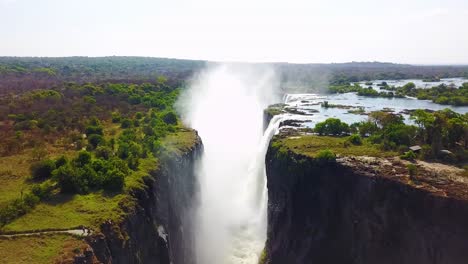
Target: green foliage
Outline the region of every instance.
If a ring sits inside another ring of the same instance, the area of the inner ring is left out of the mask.
[[[336,160],[336,156],[331,150],[327,149],[326,149],[318,152],[315,158],[320,162],[335,162]]]
[[[131,119],[127,118],[126,118],[122,120],[121,124],[121,128],[129,128],[131,127],[133,123],[132,123]]]
[[[35,196],[39,197],[40,200],[46,199],[50,197],[54,188],[50,181],[47,181],[41,184],[36,184],[32,186],[31,191]]]
[[[142,114],[144,113],[138,112],[135,114],[135,119],[139,119],[138,120],[142,118],[143,118],[144,115]]]
[[[84,150],[79,152],[77,157],[74,161],[75,164],[77,164],[77,166],[84,166],[90,162],[92,158],[91,153],[87,151]]]
[[[85,132],[87,136],[95,134],[96,135],[101,135],[102,137],[103,133],[103,128],[100,126],[95,125],[91,125],[87,127],[86,126]]]
[[[35,192],[41,194],[45,198],[51,193],[52,187],[43,185],[45,187],[38,187],[43,189],[40,191],[37,190],[23,194],[23,192],[21,197],[14,200],[3,208],[0,208],[0,227],[2,227],[16,218],[25,214],[32,210],[40,201],[41,197],[35,194]]]
[[[405,152],[404,154],[399,157],[402,159],[403,159],[411,161],[415,160],[417,156],[416,155],[413,151],[410,150],[410,151]]]
[[[362,137],[369,136],[375,134],[379,129],[376,123],[368,121],[364,121],[351,125],[357,128],[357,130]]]
[[[354,145],[362,145],[362,140],[361,136],[357,134],[352,134],[354,135],[349,136],[347,140],[347,142],[349,142]]]
[[[56,168],[58,168],[66,164],[67,162],[68,164],[68,159],[64,156],[62,154],[62,156],[58,158],[55,162],[55,163]]]
[[[342,120],[335,118],[329,118],[323,122],[317,123],[315,126],[314,131],[320,135],[335,135],[335,136],[344,134],[349,132],[349,126],[345,123],[340,121]]]
[[[105,142],[103,135],[93,134],[88,137],[88,141],[89,143],[92,147],[94,149],[98,146],[106,143]]]
[[[401,97],[408,96],[415,97],[421,100],[431,100],[436,103],[459,106],[468,106],[468,85],[463,84],[462,86],[458,88],[442,84],[436,87],[428,88],[416,88],[415,83],[410,82],[401,87],[390,87],[386,84],[379,85],[381,89],[395,91],[393,92],[378,92],[371,87],[367,88],[364,88],[357,84],[350,85],[349,83],[346,83],[338,85],[333,85],[329,87],[329,91],[333,93],[339,93],[356,92],[357,94],[362,96],[385,97],[389,98],[394,97]]]
[[[417,174],[418,170],[417,166],[413,164],[408,164],[407,167],[409,175],[411,179],[415,179],[414,178]]]
[[[172,111],[171,111],[164,113],[162,117],[163,120],[166,124],[173,125],[177,123],[177,118],[176,114]]]
[[[100,146],[95,149],[95,156],[98,158],[108,159],[114,156],[113,150],[110,147],[106,146]]]
[[[51,177],[53,169],[54,171],[56,167],[55,161],[51,160],[44,160],[39,162],[38,162],[31,165],[30,169],[32,177],[35,180],[41,180],[46,179]]]

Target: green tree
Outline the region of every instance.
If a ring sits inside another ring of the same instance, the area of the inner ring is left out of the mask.
[[[345,133],[349,132],[349,126],[345,123],[340,121],[342,120],[335,118],[329,118],[323,122],[317,123],[315,126],[314,131],[320,135],[341,135]]]
[[[31,173],[33,179],[37,180],[41,180],[46,179],[51,177],[52,173],[56,168],[56,163],[52,160],[45,160],[38,162],[31,165],[30,169]]]

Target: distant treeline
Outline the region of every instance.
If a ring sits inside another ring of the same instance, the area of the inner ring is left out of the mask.
[[[35,89],[43,89],[61,85],[65,83],[72,82],[79,84],[90,83],[126,83],[130,84],[157,83],[159,76],[166,76],[168,85],[173,86],[179,86],[183,81],[192,76],[193,72],[204,67],[205,62],[201,61],[156,58],[136,57],[98,57],[100,58],[84,57],[44,58],[34,57],[0,57],[0,95],[4,94],[22,92]]]
[[[400,64],[373,62],[353,62],[349,63],[325,64],[275,64],[278,70],[281,75],[282,85],[286,90],[292,89],[302,91],[326,91],[329,85],[343,85],[355,82],[373,80],[428,79],[441,78],[468,77],[468,65],[448,66],[420,66]]]
[[[121,83],[155,83],[158,76],[166,76],[170,85],[178,86],[189,78],[197,71],[205,67],[208,61],[141,57],[75,57],[53,58],[27,57],[0,57],[0,95],[7,93],[13,89],[23,91],[34,89],[42,89],[60,85],[66,82],[74,82],[78,84],[89,83],[106,83],[110,82]],[[325,90],[330,85],[338,85],[367,80],[386,79],[406,79],[410,78],[423,79],[458,77],[468,77],[468,66],[419,66],[389,63],[369,62],[352,62],[348,63],[324,64],[305,64],[271,63],[279,75],[283,89],[287,91],[312,91]]]

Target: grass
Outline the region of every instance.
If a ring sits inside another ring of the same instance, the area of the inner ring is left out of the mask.
[[[4,231],[24,231],[50,229],[70,229],[82,225],[89,227],[97,228],[102,221],[106,219],[117,219],[122,213],[118,203],[125,199],[124,194],[113,195],[108,195],[102,192],[97,192],[84,195],[78,195],[58,194],[49,200],[41,203],[35,207],[32,211],[8,224],[4,227]]]
[[[197,139],[197,136],[194,130],[184,129],[182,128],[177,132],[169,135],[165,137],[162,143],[166,151],[170,153],[179,155],[190,150],[194,146]]]
[[[11,238],[0,238],[0,262],[5,264],[12,263],[19,264],[34,263],[38,264],[47,263],[54,263],[59,260],[63,262],[66,260],[71,260],[72,256],[67,256],[65,252],[70,252],[74,249],[82,249],[85,245],[83,241],[72,236],[64,234],[55,234],[53,235],[47,235],[23,237]]]
[[[364,140],[362,145],[349,145],[345,144],[347,137],[335,137],[311,135],[305,135],[307,136],[293,137],[288,137],[284,138],[280,137],[275,137],[273,143],[273,147],[279,148],[280,152],[284,152],[289,150],[295,153],[304,155],[315,158],[321,150],[328,149],[340,156],[362,156],[385,157],[390,157],[397,156],[398,152],[380,150],[379,146],[368,142]]]
[[[52,229],[67,229],[74,228],[81,225],[97,229],[104,220],[111,219],[117,222],[125,215],[122,205],[130,209],[135,201],[130,194],[133,189],[140,189],[144,187],[143,179],[158,168],[158,159],[152,156],[140,160],[139,170],[135,171],[130,175],[125,178],[125,188],[123,192],[117,194],[113,194],[102,191],[94,192],[84,195],[55,194],[53,197],[37,205],[32,211],[8,224],[3,228],[3,231],[22,231]],[[183,129],[173,134],[168,135],[162,142],[165,150],[174,154],[180,155],[193,147],[196,140],[196,133],[192,130]],[[18,198],[18,191],[21,181],[11,183],[10,189],[12,193],[10,196],[14,198]]]
[[[34,162],[33,159],[32,149],[28,149],[18,154],[4,157],[0,157],[0,180],[2,184],[0,184],[0,208],[10,201],[20,197],[21,195],[21,191],[26,192],[31,186],[32,182],[28,181],[30,174],[30,165]],[[61,155],[72,156],[77,151],[70,150],[66,150],[62,148],[55,148],[51,146],[47,146],[48,158],[55,158]]]

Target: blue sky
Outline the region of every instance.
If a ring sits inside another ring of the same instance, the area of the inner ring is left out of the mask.
[[[388,0],[290,0],[286,1],[268,0],[238,0],[234,1],[204,0],[195,1],[183,0],[131,0],[0,0],[0,56],[101,56],[116,55],[170,57],[229,61],[341,62],[352,61],[384,61],[423,64],[468,64],[468,1],[456,0]]]

